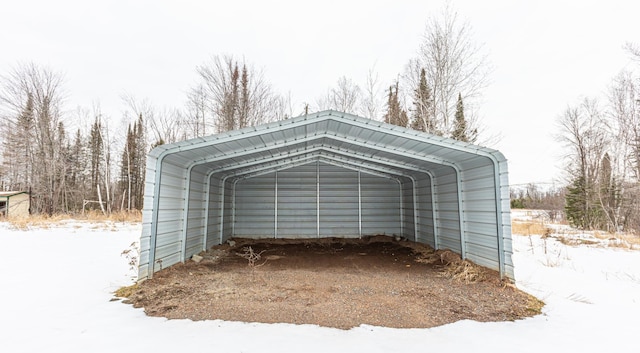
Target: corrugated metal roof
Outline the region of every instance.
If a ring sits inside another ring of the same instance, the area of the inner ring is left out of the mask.
[[[430,194],[431,206],[421,206],[426,213],[417,212],[419,205],[426,205],[423,200],[406,209],[415,217],[403,230],[414,229],[416,240],[424,236],[416,226],[423,224],[433,226],[431,243],[449,247],[477,262],[483,262],[512,277],[510,249],[504,249],[503,237],[510,238],[510,228],[504,221],[508,206],[508,197],[506,159],[499,151],[351,115],[333,111],[325,111],[294,118],[157,147],[150,152],[147,165],[146,201],[150,201],[149,195],[153,195],[153,202],[145,202],[145,218],[149,224],[143,228],[142,244],[149,244],[142,256],[151,270],[141,261],[142,276],[151,275],[155,269],[156,251],[160,238],[165,246],[166,262],[174,262],[187,256],[186,243],[194,244],[187,229],[202,229],[204,247],[209,243],[208,234],[220,228],[220,239],[232,235],[234,218],[224,214],[228,206],[235,213],[235,188],[237,181],[309,164],[314,162],[398,179],[402,190],[417,201],[418,191]],[[175,254],[173,244],[172,237],[183,243],[181,254]],[[485,254],[497,251],[496,267]],[[171,205],[159,202],[164,198],[175,200]],[[211,223],[211,217],[220,217],[221,222]],[[481,229],[479,237],[474,236],[475,227]],[[420,221],[420,217],[432,217],[431,221]],[[204,224],[193,228],[188,222]],[[469,252],[476,245],[485,248]],[[171,227],[158,224],[177,223]],[[219,204],[211,204],[213,197]]]

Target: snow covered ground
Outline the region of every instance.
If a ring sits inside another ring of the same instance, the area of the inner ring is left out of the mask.
[[[567,246],[551,238],[543,239],[539,236],[514,236],[514,245],[517,286],[546,302],[542,315],[514,322],[481,323],[468,320],[430,329],[392,329],[365,325],[346,331],[309,325],[267,324],[215,321],[168,320],[146,316],[142,310],[112,300],[115,289],[132,283],[133,273],[123,253],[140,235],[140,225],[132,224],[67,221],[44,228],[16,230],[6,223],[0,223],[0,348],[4,352],[169,352],[184,351],[249,352],[404,352],[412,351],[493,352],[504,350],[519,352],[589,352],[638,351],[640,329],[640,252],[601,246]],[[513,213],[515,218],[525,215]]]

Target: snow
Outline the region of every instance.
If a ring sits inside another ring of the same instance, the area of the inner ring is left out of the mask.
[[[271,324],[213,321],[170,320],[145,316],[143,310],[112,300],[115,289],[132,283],[134,273],[124,252],[138,239],[141,228],[139,224],[67,221],[26,230],[13,229],[10,224],[0,222],[0,331],[0,348],[7,352],[135,352],[215,351],[222,352],[396,352],[445,350],[455,352],[495,352],[501,350],[524,352],[566,351],[573,352],[632,351],[640,342],[637,337],[640,327],[640,251],[594,245],[567,246],[552,238],[543,239],[540,235],[514,236],[514,262],[518,287],[538,297],[546,303],[542,315],[513,322],[482,323],[468,320],[429,329],[394,329],[364,325],[347,331],[310,325]],[[514,213],[514,218],[527,216]]]

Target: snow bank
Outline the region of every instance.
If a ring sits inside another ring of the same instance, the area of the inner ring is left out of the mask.
[[[430,329],[392,329],[365,325],[346,331],[309,325],[269,324],[211,321],[168,320],[146,316],[142,310],[112,300],[115,289],[132,283],[134,274],[123,251],[139,238],[140,224],[74,222],[70,221],[45,229],[14,230],[6,223],[0,223],[0,264],[2,283],[0,294],[0,320],[4,328],[0,333],[3,351],[14,352],[63,351],[69,352],[198,351],[243,352],[389,352],[426,351],[444,349],[448,351],[489,352],[505,349],[521,352],[563,351],[574,352],[628,351],[639,344],[636,337],[640,327],[640,252],[612,248],[567,246],[551,238],[514,236],[514,260],[518,287],[547,302],[542,315],[514,322],[481,323],[468,320]]]

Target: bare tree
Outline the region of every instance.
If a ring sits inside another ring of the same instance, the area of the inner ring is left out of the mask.
[[[634,59],[635,60],[640,61],[640,47],[638,44],[631,42],[627,42],[624,47]]]
[[[609,91],[610,117],[607,121],[607,125],[613,138],[610,147],[610,155],[612,174],[611,187],[615,193],[616,199],[611,202],[610,198],[604,200],[603,207],[605,206],[608,214],[616,230],[621,226],[625,228],[630,227],[636,229],[640,228],[640,202],[637,198],[640,198],[640,91],[636,84],[636,78],[628,71],[623,71],[614,79]]]
[[[362,115],[368,118],[376,120],[380,120],[383,107],[383,100],[380,87],[379,75],[375,70],[375,66],[368,70],[364,91],[362,95],[360,111]]]
[[[336,87],[329,89],[326,95],[317,100],[318,111],[319,110],[331,109],[346,113],[357,114],[357,109],[360,101],[361,91],[359,86],[345,76],[342,76],[337,80]]]
[[[276,119],[274,108],[277,97],[272,91],[271,87],[264,78],[264,74],[245,62],[240,62],[231,56],[214,56],[209,62],[198,66],[196,69],[200,77],[200,81],[196,87],[203,87],[210,118],[214,123],[217,132],[222,132],[254,125]]]
[[[458,15],[447,4],[440,14],[432,17],[428,20],[417,60],[409,65],[410,76],[414,77],[412,81],[411,91],[418,90],[420,69],[426,70],[426,80],[432,94],[432,115],[437,123],[436,129],[448,136],[453,129],[453,116],[456,109],[457,98],[459,94],[465,102],[466,114],[469,118],[474,116],[475,102],[488,83],[489,66],[487,58],[482,46],[475,43],[472,37],[472,29],[469,23],[458,19]],[[477,129],[473,121],[469,121],[470,128]]]
[[[212,126],[207,123],[208,110],[207,105],[207,95],[206,90],[203,84],[199,84],[189,90],[187,97],[186,111],[183,116],[187,134],[187,138],[206,136],[208,132],[213,132],[214,130]]]
[[[636,85],[636,80],[630,72],[624,71],[614,79],[609,91],[609,97],[612,119],[608,119],[610,128],[616,137],[614,141],[617,149],[616,154],[621,156],[624,165],[619,166],[623,168],[620,172],[626,174],[627,170],[638,180],[640,180],[640,90]]]
[[[5,169],[9,169],[9,176],[16,179],[9,181],[9,186],[24,189],[31,188],[34,196],[33,207],[35,211],[43,211],[50,214],[62,210],[64,203],[63,198],[65,185],[64,150],[67,144],[62,117],[62,107],[64,96],[62,75],[48,68],[39,66],[33,63],[18,65],[8,74],[0,77],[0,109],[5,126],[5,153],[11,150],[18,151],[15,156],[4,155]]]
[[[590,229],[602,227],[600,194],[602,177],[602,163],[610,141],[607,129],[604,123],[604,117],[596,101],[592,99],[585,99],[579,106],[568,108],[558,121],[560,129],[559,140],[564,143],[568,152],[566,156],[568,165],[567,169],[571,184],[568,188],[567,197],[567,219],[578,227]]]

